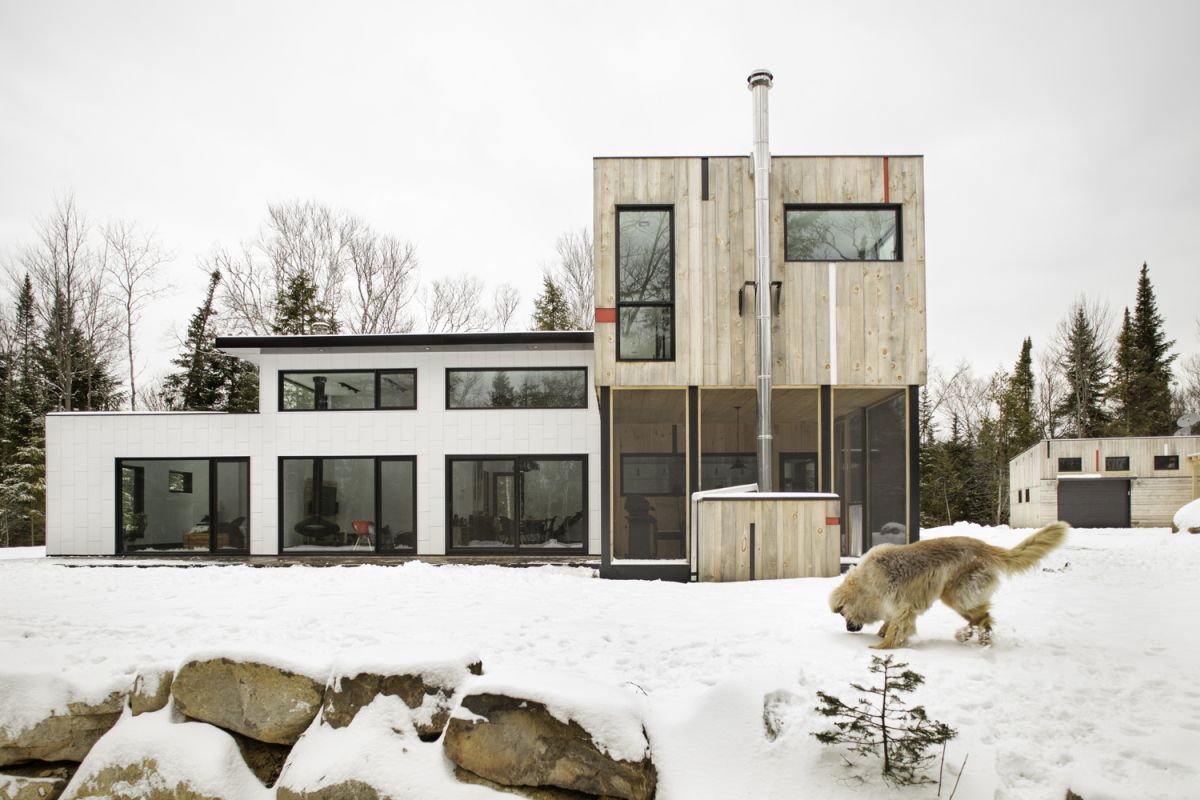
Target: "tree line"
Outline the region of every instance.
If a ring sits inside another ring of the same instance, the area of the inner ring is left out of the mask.
[[[977,377],[965,363],[949,374],[933,367],[920,406],[921,525],[925,527],[968,521],[988,525],[1006,523],[1011,500],[1007,462],[1042,439],[1172,435],[1181,431],[1176,422],[1186,414],[1200,414],[1200,355],[1192,355],[1180,365],[1181,379],[1175,384],[1172,367],[1178,356],[1170,351],[1176,342],[1167,340],[1147,264],[1141,265],[1132,310],[1126,306],[1118,326],[1108,306],[1082,296],[1073,303],[1035,360],[1032,339],[1024,338],[1012,370]],[[1200,424],[1193,423],[1186,432],[1200,434]]]
[[[92,224],[68,194],[36,224],[33,237],[5,265],[9,294],[0,304],[0,547],[44,543],[45,465],[45,415],[52,412],[133,410],[254,412],[258,409],[258,375],[254,366],[216,350],[219,335],[412,333],[421,321],[429,333],[506,330],[519,325],[520,293],[506,282],[488,292],[483,281],[473,274],[440,275],[422,283],[415,244],[376,230],[358,216],[311,201],[270,204],[258,235],[234,249],[219,246],[199,261],[208,278],[204,296],[191,316],[168,375],[148,382],[141,381],[136,353],[144,342],[140,324],[148,306],[167,291],[164,270],[174,258],[154,233],[132,221]],[[557,242],[557,261],[544,267],[543,287],[528,327],[549,330],[592,328],[592,256],[588,229],[562,233]]]

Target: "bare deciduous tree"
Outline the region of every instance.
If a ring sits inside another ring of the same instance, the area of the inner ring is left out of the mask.
[[[395,332],[400,333],[410,332],[414,326],[414,319],[405,310],[415,293],[418,263],[414,245],[390,236],[378,236],[365,227],[358,230],[350,244],[350,259],[354,285],[351,297],[352,312],[348,326],[351,332],[363,334]]]
[[[482,280],[472,275],[462,274],[458,276],[434,280],[425,290],[422,297],[426,319],[426,328],[429,333],[472,332],[486,330],[490,325],[489,315],[481,302],[484,288]]]
[[[1062,374],[1060,355],[1050,348],[1045,348],[1038,356],[1037,360],[1040,379],[1037,384],[1036,408],[1039,425],[1045,438],[1057,438],[1061,430],[1056,409],[1060,407],[1067,392],[1065,380]]]
[[[493,289],[493,296],[492,327],[501,331],[507,331],[520,304],[520,292],[510,284],[505,283]]]
[[[134,332],[146,304],[166,289],[155,284],[155,278],[160,266],[169,260],[158,244],[153,234],[143,231],[135,224],[124,221],[113,221],[104,229],[104,239],[107,255],[105,262],[111,280],[114,299],[121,311],[128,369],[130,408],[135,412],[140,398],[136,383]]]
[[[549,270],[551,278],[566,299],[575,330],[592,330],[594,326],[594,292],[593,245],[591,231],[587,227],[562,233],[556,243],[558,262]]]

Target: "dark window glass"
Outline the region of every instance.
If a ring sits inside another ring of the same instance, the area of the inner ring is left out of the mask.
[[[402,371],[380,371],[379,376],[379,407],[386,409],[416,409],[416,372],[410,369]]]
[[[899,261],[900,207],[839,207],[807,206],[787,208],[785,212],[785,244],[787,261]]]
[[[1059,457],[1058,462],[1058,472],[1078,472],[1082,471],[1082,458]]]
[[[673,211],[668,208],[625,208],[617,210],[617,272],[618,358],[624,360],[672,360],[674,356],[674,280]]]
[[[506,458],[450,458],[448,471],[450,480],[449,545],[451,549],[518,549],[584,548],[586,539],[585,459],[578,457],[522,456]]]
[[[379,464],[380,482],[380,495],[379,499],[380,513],[377,531],[379,550],[384,551],[400,551],[415,552],[417,547],[416,534],[415,458],[399,459],[381,459]]]
[[[498,370],[463,370],[447,369],[447,409],[527,408],[587,408],[587,369],[520,369]]]
[[[1026,488],[1025,493],[1025,502],[1030,502],[1030,490]]]
[[[867,409],[868,491],[868,520],[871,527],[871,545],[887,542],[902,543],[907,542],[906,461],[905,413],[906,405],[903,393]]]
[[[817,465],[817,453],[785,453],[780,455],[781,470],[780,479],[780,490],[787,492],[816,492],[818,488]]]
[[[123,459],[116,462],[119,481],[118,514],[118,551],[128,553],[144,552],[235,551],[246,552],[249,547],[249,463],[243,459]],[[215,477],[215,491],[209,491]]]
[[[612,397],[614,487],[611,510],[611,552],[615,559],[681,559],[686,557],[687,503],[688,477],[685,450],[687,446],[687,392],[683,390],[613,390]]]
[[[321,552],[373,549],[375,509],[374,458],[284,458],[282,469],[282,506],[281,527],[282,551]]]
[[[1106,457],[1105,465],[1106,471],[1128,471],[1130,468],[1130,458],[1126,456],[1124,457]]]
[[[1156,455],[1154,458],[1154,470],[1179,470],[1179,455]]]
[[[341,410],[372,409],[376,407],[375,396],[375,372],[346,372],[328,371],[324,372],[284,372],[280,374],[281,384],[282,410]]]

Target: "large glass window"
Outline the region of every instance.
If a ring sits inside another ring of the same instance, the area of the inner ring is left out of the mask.
[[[516,368],[499,370],[477,369],[447,369],[447,409],[587,408],[587,368],[552,369]]]
[[[618,326],[617,355],[620,360],[674,360],[674,276],[673,211],[670,207],[626,207],[617,209],[617,322]]]
[[[149,552],[249,552],[249,465],[247,459],[118,459],[117,463],[118,493],[117,551],[126,553]]]
[[[785,211],[785,261],[900,261],[901,206],[884,206],[808,205],[804,206],[789,206]]]
[[[835,490],[842,498],[843,555],[857,555],[879,543],[903,544],[909,540],[907,517],[908,508],[907,405],[905,392],[873,389],[835,389],[833,395],[835,416],[834,461]]]
[[[416,370],[345,371],[328,370],[324,371],[294,371],[280,372],[280,410],[287,411],[392,409],[414,409],[416,405]]]
[[[686,557],[686,549],[688,473],[687,462],[686,390],[614,390],[612,394],[614,455],[613,462],[615,468],[612,516],[612,556],[618,559],[680,559]]]
[[[586,545],[586,456],[510,456],[470,457],[448,456],[447,460],[450,501],[448,511],[448,550],[584,549]]]
[[[281,458],[280,481],[281,514],[280,547],[282,552],[341,553],[370,552],[416,552],[415,457],[397,457],[293,458]]]

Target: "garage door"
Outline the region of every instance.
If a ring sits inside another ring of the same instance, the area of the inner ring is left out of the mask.
[[[1088,479],[1068,480],[1060,479],[1058,485],[1058,502],[1059,518],[1076,527],[1114,527],[1119,528],[1130,527],[1130,516],[1129,481],[1125,479]]]

